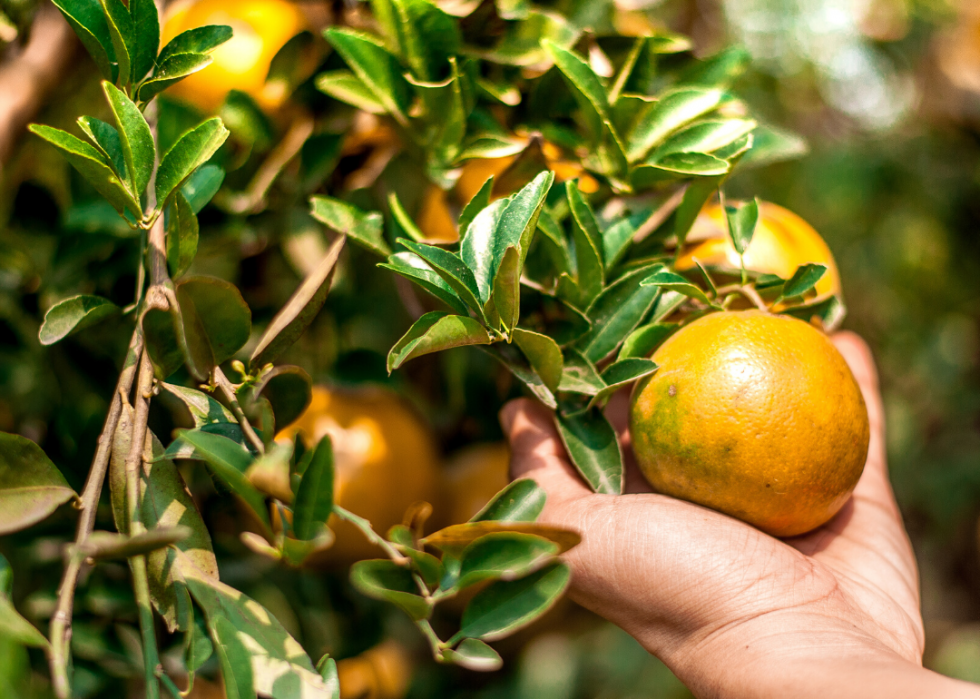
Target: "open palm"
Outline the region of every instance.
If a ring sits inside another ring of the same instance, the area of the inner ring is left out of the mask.
[[[804,658],[810,665],[866,657],[871,662],[884,657],[915,665],[921,664],[923,637],[915,560],[887,477],[881,402],[871,353],[856,335],[840,333],[834,338],[863,391],[870,417],[871,439],[867,465],[852,498],[832,521],[810,534],[787,540],[774,539],[747,524],[699,506],[653,493],[631,462],[627,464],[627,496],[594,495],[572,468],[547,410],[526,399],[506,405],[501,418],[512,447],[512,477],[533,477],[549,494],[542,520],[582,532],[583,542],[566,556],[574,571],[571,595],[576,601],[623,627],[672,668],[699,696],[770,696],[727,690],[739,683],[753,685],[757,669],[791,667]],[[608,409],[614,423],[625,424],[625,399]],[[629,435],[623,431],[624,452],[630,462]]]

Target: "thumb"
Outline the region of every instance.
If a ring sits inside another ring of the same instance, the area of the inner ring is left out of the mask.
[[[555,505],[567,500],[574,499],[591,493],[572,466],[557,431],[552,413],[537,402],[524,398],[509,401],[500,412],[500,422],[511,448],[511,479],[532,478],[547,492],[549,505]]]

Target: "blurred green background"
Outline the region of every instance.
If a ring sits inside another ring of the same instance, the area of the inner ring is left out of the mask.
[[[926,664],[941,672],[980,683],[980,89],[980,6],[965,0],[619,0],[620,10],[644,12],[655,24],[692,36],[700,56],[736,42],[748,48],[753,64],[736,88],[760,117],[806,136],[811,148],[807,157],[754,170],[739,171],[727,187],[733,196],[758,196],[798,212],[826,238],[840,266],[849,314],[843,326],[867,338],[878,361],[885,401],[892,480],[919,560],[927,637]],[[22,135],[0,182],[0,428],[38,441],[77,489],[84,480],[128,333],[109,323],[42,350],[35,339],[44,312],[55,300],[80,291],[103,294],[123,306],[130,303],[138,251],[132,239],[91,203],[91,193],[53,151]],[[326,649],[339,658],[355,657],[387,637],[399,640],[411,659],[410,697],[628,698],[689,696],[682,684],[624,633],[566,602],[530,629],[499,645],[507,664],[502,672],[486,675],[434,665],[405,618],[352,592],[342,566],[290,572],[249,553],[238,541],[237,511],[228,499],[211,498],[206,476],[191,474],[217,547],[223,578],[265,604],[314,656]],[[323,313],[287,359],[306,368],[317,381],[345,384],[384,383],[402,392],[429,420],[445,455],[474,442],[499,440],[495,410],[517,391],[474,353],[455,351],[386,377],[382,358],[411,321],[392,279],[362,250],[350,250]],[[260,327],[282,305],[303,274],[303,257],[322,243],[318,229],[305,214],[302,176],[285,173],[264,210],[245,217],[211,207],[202,212],[201,252],[194,270],[230,279],[241,287]],[[124,565],[105,564],[93,571],[79,600],[74,642],[77,696],[101,696],[138,683],[133,604]],[[54,518],[0,542],[15,571],[14,600],[27,617],[44,629],[60,574],[60,546],[73,535],[74,515],[65,507]],[[79,57],[34,120],[64,127],[78,114],[100,109],[95,68]],[[0,641],[0,696],[44,696],[44,658]],[[253,134],[250,145],[224,155],[236,167],[225,186],[243,189],[269,146]],[[293,100],[318,114],[330,114],[336,104],[304,83]],[[364,167],[365,153],[344,152],[327,190]],[[15,39],[24,4],[7,1],[3,41]],[[154,411],[153,428],[165,434],[176,425],[166,410]],[[379,173],[390,184],[402,177],[397,158]],[[589,0],[557,3],[567,12],[586,12]],[[162,105],[173,125],[181,122],[182,106]],[[342,3],[323,3],[322,15],[341,10]],[[282,132],[282,123],[267,123],[270,133]]]

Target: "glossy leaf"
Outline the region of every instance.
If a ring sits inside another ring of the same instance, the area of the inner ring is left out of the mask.
[[[158,65],[176,55],[197,54],[206,54],[232,38],[233,34],[232,27],[224,25],[207,25],[184,31],[176,36],[164,46],[157,58]]]
[[[706,153],[686,152],[676,152],[657,157],[649,161],[635,171],[633,175],[634,186],[645,188],[648,184],[653,183],[661,179],[668,179],[675,176],[690,176],[703,177],[723,175],[730,170],[730,164],[725,160]]]
[[[567,587],[571,576],[570,569],[566,564],[558,562],[550,565],[526,577],[513,581],[497,581],[478,593],[469,603],[463,613],[459,637],[492,640],[502,638],[527,625],[545,613],[560,597]]]
[[[260,491],[265,494],[278,499],[287,504],[291,504],[294,500],[292,484],[290,476],[290,464],[293,452],[293,444],[288,442],[284,443],[277,443],[273,442],[265,452],[253,460],[246,470],[245,475],[248,482]]]
[[[157,66],[152,76],[141,85],[137,92],[137,97],[141,102],[146,103],[172,85],[186,77],[202,70],[208,66],[214,60],[210,55],[203,53],[178,53],[157,61]]]
[[[582,32],[559,13],[531,9],[523,20],[506,23],[506,30],[502,38],[492,49],[483,52],[479,54],[489,62],[507,65],[533,67],[543,71],[553,63],[553,58],[542,44],[542,38],[546,38],[558,46],[568,49],[575,44]]]
[[[690,152],[711,153],[716,150],[730,144],[754,130],[758,124],[753,120],[747,119],[713,119],[696,123],[682,130],[670,138],[656,151],[655,158],[670,153]]]
[[[634,163],[646,158],[648,154],[671,134],[686,124],[718,107],[725,95],[721,90],[682,88],[667,94],[640,114],[633,128],[627,137],[627,152],[630,163]]]
[[[181,190],[175,194],[166,223],[167,261],[171,278],[179,278],[188,270],[196,257],[199,238],[199,226],[196,214]]]
[[[481,349],[499,362],[506,368],[531,391],[533,395],[547,407],[553,409],[557,409],[557,402],[553,393],[546,385],[536,371],[526,365],[518,358],[507,352],[505,347],[498,346]]]
[[[248,340],[251,330],[251,312],[237,287],[223,280],[214,277],[196,276],[187,278],[179,283],[177,287],[178,298],[183,306],[189,298],[192,302],[195,310],[203,325],[216,363],[221,363],[232,357]]]
[[[379,100],[374,92],[352,72],[348,70],[336,70],[322,73],[316,76],[316,87],[322,92],[336,99],[372,114],[385,114],[387,110],[384,104]]]
[[[76,168],[89,183],[121,214],[127,210],[139,219],[143,216],[141,206],[113,171],[107,158],[94,147],[66,132],[45,125],[32,124],[28,129],[59,149],[72,166]]]
[[[135,37],[135,31],[132,18],[126,5],[120,0],[100,0],[106,17],[109,35],[113,48],[117,65],[117,75],[114,81],[124,87],[130,82],[131,72],[131,55],[133,51],[133,41]]]
[[[827,332],[832,332],[838,328],[846,315],[846,308],[839,296],[832,296],[826,299],[808,304],[792,306],[779,312],[783,314],[798,318],[807,322],[813,322],[816,318]]]
[[[360,80],[364,83],[386,110],[402,123],[407,123],[405,115],[411,101],[411,88],[403,76],[401,67],[395,57],[385,49],[381,42],[371,35],[351,29],[332,27],[324,31],[325,38],[344,59]]]
[[[735,205],[726,203],[725,209],[727,224],[728,235],[739,255],[744,254],[750,244],[759,219],[759,202],[757,198],[750,201],[742,202]]]
[[[108,160],[113,170],[121,181],[127,181],[127,169],[119,134],[115,127],[94,117],[82,116],[77,121],[80,128],[94,145]]]
[[[401,52],[416,78],[427,81],[442,80],[448,71],[448,60],[459,52],[461,40],[458,24],[429,0],[389,0],[394,10],[395,27],[398,35]]]
[[[532,535],[546,539],[558,545],[560,554],[581,543],[581,536],[573,531],[549,525],[530,522],[480,521],[453,525],[434,532],[423,539],[422,543],[447,552],[460,551],[473,542],[486,535],[506,532]]]
[[[234,624],[225,616],[219,616],[209,623],[215,651],[218,657],[223,683],[224,692],[226,699],[257,699],[258,695],[254,685],[254,674],[251,664],[251,651],[239,636]]]
[[[778,162],[799,158],[809,153],[809,147],[805,138],[793,132],[770,125],[761,125],[753,131],[753,145],[742,161],[743,167],[759,167]]]
[[[671,335],[680,327],[677,323],[664,323],[654,322],[638,328],[629,335],[624,342],[616,359],[621,360],[640,357],[647,357],[656,349]]]
[[[490,344],[492,340],[484,327],[477,321],[467,316],[453,315],[442,312],[430,312],[420,318],[389,352],[387,363],[389,373],[393,371],[409,360],[422,355],[456,347],[471,345]]]
[[[626,337],[641,323],[656,301],[659,290],[655,287],[643,286],[642,282],[650,275],[650,268],[645,268],[626,274],[604,289],[594,302],[587,312],[593,327],[583,338],[578,341],[577,346],[587,359],[594,363],[602,360],[615,350]]]
[[[824,265],[811,263],[799,266],[789,280],[787,280],[779,297],[776,302],[786,299],[801,296],[814,288],[827,271],[827,267]]]
[[[590,405],[594,406],[602,403],[615,393],[642,378],[651,374],[657,370],[658,365],[649,359],[641,358],[628,358],[618,360],[604,369],[601,376],[607,386],[592,399]]]
[[[560,347],[551,337],[520,328],[515,328],[512,334],[512,339],[518,346],[530,364],[532,369],[538,374],[546,387],[553,392],[557,391],[562,375],[564,362]]]
[[[317,525],[326,523],[333,509],[334,475],[333,447],[329,436],[324,436],[318,444],[300,482],[294,503],[294,514],[293,525],[296,536],[301,539],[310,539],[315,533]]]
[[[46,518],[59,506],[76,495],[56,466],[51,462],[39,446],[27,438],[17,435],[0,433],[0,535],[10,534],[30,526]]]
[[[576,350],[572,349],[566,353],[562,378],[559,387],[560,391],[582,394],[592,396],[602,390],[605,386],[594,365],[586,357]]]
[[[431,613],[431,605],[421,596],[409,568],[400,566],[390,560],[361,560],[352,566],[350,576],[352,585],[360,592],[369,597],[391,603],[403,610],[414,620],[426,619]]]
[[[313,196],[311,200],[311,215],[332,230],[352,239],[360,245],[382,256],[391,255],[391,251],[383,235],[383,216],[378,212],[365,212],[348,203],[325,196]]]
[[[746,49],[741,46],[734,46],[723,50],[695,64],[681,76],[682,83],[707,87],[727,87],[732,81],[743,73],[751,61],[751,57]]]
[[[137,83],[145,77],[153,67],[160,47],[160,32],[159,15],[156,5],[153,0],[130,0],[129,8],[133,21],[134,34],[131,43],[132,49],[130,58],[131,62],[131,79],[133,83]]]
[[[378,264],[383,268],[388,269],[410,280],[447,305],[454,311],[462,315],[468,314],[467,308],[446,281],[417,255],[410,252],[400,252],[390,256],[387,263]]]
[[[554,558],[559,549],[558,545],[546,539],[532,535],[509,532],[500,532],[486,535],[469,544],[462,553],[459,576],[454,586],[461,589],[489,580],[514,580],[535,571]]]
[[[137,199],[141,197],[149,182],[155,165],[156,151],[153,137],[148,124],[139,109],[125,94],[110,83],[104,81],[102,87],[114,117],[126,165],[130,189]]]
[[[149,309],[143,315],[141,322],[146,349],[154,366],[154,372],[157,379],[162,381],[169,377],[184,364],[184,355],[178,340],[173,314],[159,309]]]
[[[316,670],[319,672],[327,687],[327,697],[324,699],[341,699],[339,679],[336,661],[328,656],[326,654],[317,664]]]
[[[622,217],[607,227],[602,236],[602,256],[607,274],[616,267],[628,251],[636,234],[640,229],[654,214],[652,210],[646,209]]]
[[[495,650],[481,640],[470,638],[465,638],[456,649],[448,649],[443,652],[443,658],[449,662],[472,671],[497,671],[503,666],[503,660]]]
[[[600,411],[593,409],[575,416],[567,416],[557,413],[556,422],[560,436],[573,463],[592,490],[598,493],[613,494],[622,494],[624,479],[623,459],[617,434],[612,426]]]
[[[325,302],[338,259],[343,248],[346,238],[342,236],[338,236],[314,269],[307,277],[285,305],[272,320],[253,351],[250,360],[251,368],[257,369],[276,360],[281,354],[296,341],[313,321]]]
[[[501,260],[493,281],[492,303],[500,319],[501,328],[509,332],[517,326],[520,310],[520,283],[521,270],[520,254],[516,246],[510,246],[506,250]]]
[[[467,204],[463,207],[458,220],[458,226],[459,236],[461,240],[465,238],[469,226],[478,213],[490,205],[495,176],[491,175]]]
[[[10,599],[12,584],[13,572],[6,558],[0,553],[0,639],[8,640],[27,646],[48,649],[50,645],[44,635],[18,612]]]
[[[114,303],[101,297],[88,295],[79,295],[61,301],[49,308],[39,331],[39,340],[42,345],[50,345],[118,313],[120,309]]]
[[[704,291],[684,277],[666,269],[661,269],[642,281],[641,286],[652,286],[677,292],[711,306],[718,305],[708,298]]]
[[[232,682],[241,696],[243,678],[251,678],[251,697],[256,694],[283,699],[331,699],[332,691],[314,669],[312,663],[298,642],[290,636],[272,614],[253,599],[207,575],[192,565],[184,564],[179,555],[178,560],[194,599],[204,612],[217,649],[228,656],[231,650],[239,646],[247,651],[228,662],[222,661],[222,669],[226,692]],[[222,649],[222,643],[229,639],[237,645]]]
[[[577,183],[573,183],[566,188],[567,197],[573,220],[572,235],[575,246],[577,265],[578,303],[584,308],[589,306],[601,291],[605,283],[605,271],[601,255],[602,245],[601,235],[591,208],[582,196]]]
[[[311,401],[311,391],[312,381],[308,373],[299,366],[283,365],[264,373],[252,389],[252,397],[264,396],[270,402],[275,418],[277,432],[293,424],[307,408]]]
[[[474,274],[459,256],[436,246],[425,245],[404,239],[399,239],[399,243],[420,257],[435,270],[463,302],[482,317],[483,313],[483,304],[480,300],[480,292]]]
[[[546,492],[529,477],[515,480],[498,493],[475,515],[470,520],[471,522],[490,521],[525,522],[534,522],[543,510],[546,500]]]
[[[252,455],[241,445],[225,437],[197,429],[180,432],[178,439],[167,450],[168,456],[178,442],[183,442],[194,447],[195,457],[207,463],[211,471],[220,481],[249,506],[268,532],[272,531],[264,496],[246,479],[245,472],[253,460]]]
[[[96,64],[103,77],[108,80],[115,80],[115,55],[105,14],[98,0],[53,0],[54,4],[62,13]]]
[[[221,423],[237,423],[234,415],[222,404],[207,394],[192,388],[161,382],[160,387],[180,401],[188,411],[190,417],[194,423],[195,427]]]
[[[212,118],[184,134],[162,158],[156,176],[155,188],[158,207],[163,207],[177,188],[181,187],[197,168],[205,164],[224,142],[229,133],[218,118]]]
[[[146,557],[152,603],[165,621],[170,631],[187,630],[191,612],[191,603],[180,572],[175,566],[176,552],[180,551],[197,566],[211,575],[217,576],[217,564],[213,551],[210,536],[196,505],[173,462],[165,457],[163,446],[151,431],[147,431],[139,477],[139,517],[144,527],[149,530],[183,527],[191,531],[188,536],[168,548],[155,551]],[[125,405],[113,440],[108,478],[113,516],[118,530],[124,534],[130,531],[127,498],[126,460],[131,450],[133,408]]]

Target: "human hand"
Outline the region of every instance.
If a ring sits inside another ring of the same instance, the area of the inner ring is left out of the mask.
[[[565,556],[573,569],[571,598],[629,631],[649,651],[663,660],[699,697],[826,696],[980,696],[980,690],[921,669],[924,640],[916,564],[887,475],[882,407],[873,360],[867,347],[858,336],[842,332],[833,338],[861,387],[868,408],[871,432],[868,460],[852,498],[831,521],[810,534],[779,541],[738,520],[691,503],[652,493],[634,464],[625,427],[620,434],[627,463],[626,496],[595,495],[574,471],[547,410],[526,398],[510,402],[500,416],[512,450],[511,477],[532,477],[549,495],[540,521],[580,531],[584,541]],[[626,402],[624,396],[607,410],[614,424],[626,425]]]

